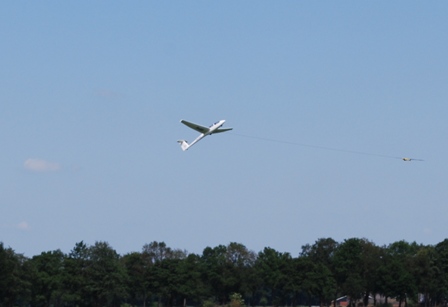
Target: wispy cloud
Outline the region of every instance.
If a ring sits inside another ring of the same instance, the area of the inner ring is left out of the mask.
[[[61,167],[59,163],[46,161],[41,159],[29,158],[24,163],[24,168],[27,170],[37,172],[48,172],[57,171],[61,169]]]
[[[29,222],[23,221],[19,223],[16,225],[16,229],[17,228],[21,230],[30,230],[31,227],[30,226],[28,223]]]

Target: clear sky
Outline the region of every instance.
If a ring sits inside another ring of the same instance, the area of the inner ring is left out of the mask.
[[[205,247],[237,242],[256,252],[268,247],[297,256],[302,245],[327,236],[340,242],[351,237],[366,238],[381,246],[400,240],[434,245],[448,236],[448,34],[448,1],[258,1],[7,1],[0,4],[0,241],[28,257],[58,248],[67,253],[81,240],[88,244],[105,240],[121,254],[140,250],[145,243],[164,241],[168,246],[200,254]],[[184,153],[177,142],[178,138],[191,141],[199,134],[180,123],[180,118],[207,126],[223,118],[233,131],[207,137]],[[425,161],[402,162],[399,157],[421,158]]]

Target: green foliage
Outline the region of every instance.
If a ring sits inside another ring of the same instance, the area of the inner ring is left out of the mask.
[[[229,298],[230,298],[230,300],[229,307],[240,307],[244,306],[244,300],[241,294],[237,293],[232,293]]]
[[[47,305],[56,304],[61,301],[64,293],[63,285],[64,277],[64,261],[65,255],[59,250],[56,251],[44,252],[37,256],[34,256],[30,261],[32,272],[31,282],[33,286],[32,289],[32,302],[36,305]]]
[[[308,244],[302,247],[301,257],[297,258],[297,266],[296,271],[302,272],[299,276],[300,280],[296,283],[303,285],[299,288],[307,293],[308,298],[315,297],[319,299],[321,305],[329,305],[336,295],[337,289],[334,261],[335,261],[335,253],[339,245],[336,241],[330,238],[320,238],[312,245]]]
[[[264,288],[264,292],[271,292],[272,300],[275,307],[284,303],[291,290],[291,271],[292,259],[289,253],[281,253],[271,248],[264,248],[264,250],[258,254],[258,258],[255,264],[255,269],[259,278],[262,282],[261,286]]]
[[[419,248],[415,243],[411,244],[404,241],[399,241],[389,245],[383,249],[382,260],[378,269],[378,274],[379,290],[386,296],[396,298],[401,303],[403,300],[406,304],[408,300],[416,299],[417,295],[417,279],[415,278],[416,270],[415,262],[417,253]]]
[[[329,306],[336,297],[349,294],[353,304],[368,304],[368,295],[380,294],[387,298],[395,298],[406,307],[418,306],[418,294],[424,297],[423,303],[427,306],[444,305],[448,299],[448,239],[433,246],[424,246],[402,241],[395,242],[387,246],[380,247],[365,239],[351,238],[338,243],[330,238],[317,240],[313,245],[304,245],[299,257],[293,257],[288,253],[283,253],[267,247],[257,254],[247,249],[244,245],[233,242],[226,246],[206,247],[201,255],[189,254],[184,251],[168,248],[164,242],[153,242],[144,246],[142,252],[135,252],[121,256],[106,242],[97,242],[91,247],[80,241],[67,255],[59,250],[44,252],[31,258],[27,258],[0,244],[0,306],[150,306],[167,307],[184,305],[210,307],[225,305],[232,307],[241,307],[246,304],[251,306],[314,305]]]
[[[214,301],[209,299],[208,300],[204,300],[202,304],[202,307],[215,307],[216,305]]]
[[[96,242],[93,246],[89,248],[89,266],[87,269],[88,281],[91,298],[94,305],[108,306],[117,304],[121,299],[127,295],[125,286],[127,279],[124,268],[119,261],[119,256],[114,249],[113,250],[107,242]]]
[[[235,263],[230,260],[228,249],[225,245],[220,245],[214,248],[208,247],[204,249],[200,263],[200,267],[202,278],[207,291],[210,295],[209,296],[214,297],[221,304],[227,303],[229,293],[238,291],[241,284],[241,279],[237,272],[239,272]]]
[[[152,279],[151,270],[153,265],[144,254],[135,252],[122,256],[121,262],[124,267],[127,277],[126,284],[130,301],[136,304],[138,302],[143,301],[144,307],[151,292],[152,285],[153,281]]]
[[[264,296],[259,300],[259,304],[264,307],[268,304],[268,301],[266,297]]]
[[[0,306],[11,306],[21,297],[28,297],[28,290],[27,290],[29,283],[27,279],[24,275],[24,271],[23,268],[27,266],[24,263],[24,257],[15,253],[11,248],[5,248],[2,242],[0,242]]]

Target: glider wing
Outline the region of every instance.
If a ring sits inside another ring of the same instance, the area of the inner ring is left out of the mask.
[[[183,120],[180,122],[191,128],[199,132],[204,134],[208,132],[209,130],[209,128]]]
[[[232,130],[234,128],[220,128],[222,129],[218,129],[213,132],[213,134],[216,133],[224,132]]]

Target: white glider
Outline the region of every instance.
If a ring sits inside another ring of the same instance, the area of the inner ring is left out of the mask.
[[[209,127],[206,127],[196,124],[183,120],[180,121],[180,122],[193,129],[201,133],[191,144],[188,144],[187,141],[183,140],[179,140],[176,142],[180,143],[182,150],[185,151],[190,147],[206,136],[210,135],[214,133],[218,133],[228,131],[234,129],[232,128],[220,128],[225,122],[225,120],[221,120],[213,124]]]

